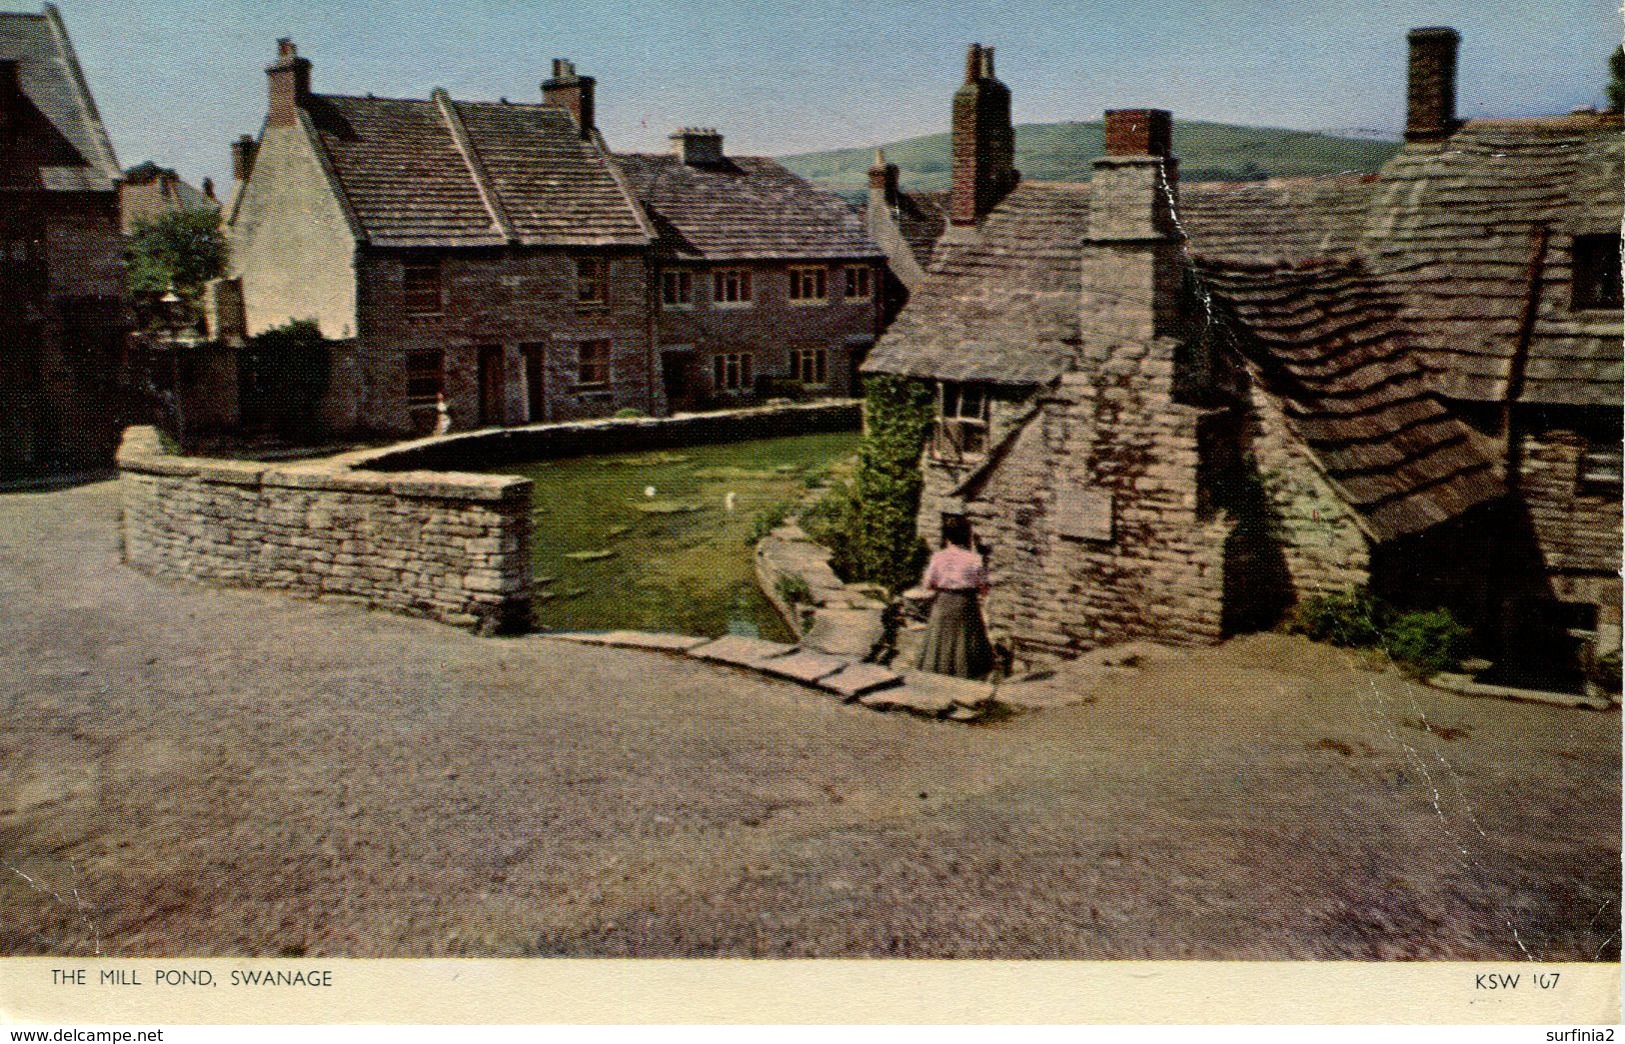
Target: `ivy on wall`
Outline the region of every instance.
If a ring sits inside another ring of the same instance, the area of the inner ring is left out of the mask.
[[[917,533],[916,523],[923,483],[918,459],[935,418],[935,396],[928,383],[883,374],[865,381],[865,429],[853,482],[835,486],[800,519],[810,535],[832,551],[831,566],[846,580],[877,583],[894,593],[912,586],[918,578],[928,552]]]

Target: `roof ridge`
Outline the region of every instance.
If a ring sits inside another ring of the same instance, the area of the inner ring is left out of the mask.
[[[482,202],[498,232],[511,243],[517,242],[519,238],[495,187],[490,181],[482,160],[457,111],[457,104],[443,88],[435,88],[431,93],[431,99],[444,120],[454,144],[463,160]]]
[[[96,148],[101,154],[98,158],[105,163],[104,173],[115,179],[121,176],[122,172],[93,96],[86,80],[69,36],[54,4],[46,3],[40,17],[47,25],[74,87],[76,99],[83,109],[90,125],[90,136]],[[85,157],[86,161],[94,164],[91,157]]]

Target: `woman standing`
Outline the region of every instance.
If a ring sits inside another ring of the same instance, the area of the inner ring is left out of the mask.
[[[964,518],[949,518],[943,524],[943,547],[930,558],[923,584],[935,593],[924,642],[917,665],[923,671],[977,679],[987,674],[993,666],[993,653],[982,618],[977,595],[986,593],[988,585],[983,559],[972,549],[970,525]]]

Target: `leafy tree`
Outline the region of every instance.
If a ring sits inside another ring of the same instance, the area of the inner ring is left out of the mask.
[[[205,283],[223,273],[227,260],[227,249],[216,212],[208,209],[175,210],[137,224],[127,245],[126,266],[129,287],[142,326],[149,328],[175,321],[194,323],[201,317],[198,301]],[[168,314],[161,299],[172,290],[182,300],[174,315]]]
[[[1608,88],[1609,109],[1616,112],[1625,111],[1625,45],[1620,45],[1609,57],[1610,80]]]

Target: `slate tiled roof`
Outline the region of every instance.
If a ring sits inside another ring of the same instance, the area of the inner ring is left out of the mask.
[[[595,142],[582,139],[569,113],[553,107],[528,104],[454,102],[447,98],[412,100],[316,95],[304,109],[344,199],[369,241],[380,246],[481,246],[514,242],[532,245],[643,245],[649,239],[637,207],[615,178]]]
[[[1233,343],[1285,409],[1287,424],[1301,438],[1321,468],[1380,541],[1419,532],[1504,494],[1492,454],[1474,440],[1479,437],[1437,399],[1409,332],[1414,323],[1399,294],[1356,259],[1299,266],[1200,265],[1201,278],[1222,313],[1232,318]]]
[[[47,3],[42,14],[0,13],[0,61],[18,61],[19,83],[25,97],[41,115],[58,137],[58,148],[38,170],[36,187],[59,191],[111,191],[121,171],[73,49],[55,7]]]
[[[674,155],[620,154],[615,158],[633,191],[648,211],[656,229],[658,247],[678,257],[713,260],[879,258],[883,253],[868,235],[861,217],[840,198],[818,190],[771,159],[759,157],[727,157],[722,163],[687,165]]]
[[[1529,402],[1619,406],[1622,326],[1618,311],[1586,314],[1569,311],[1569,242],[1574,232],[1617,232],[1624,203],[1625,146],[1619,117],[1581,115],[1537,120],[1471,121],[1442,142],[1409,144],[1384,168],[1359,248],[1375,269],[1404,286],[1418,320],[1427,358],[1447,395],[1468,400],[1502,401],[1525,336],[1525,315],[1534,294],[1521,399]],[[1542,263],[1534,268],[1536,228],[1548,231]]]

